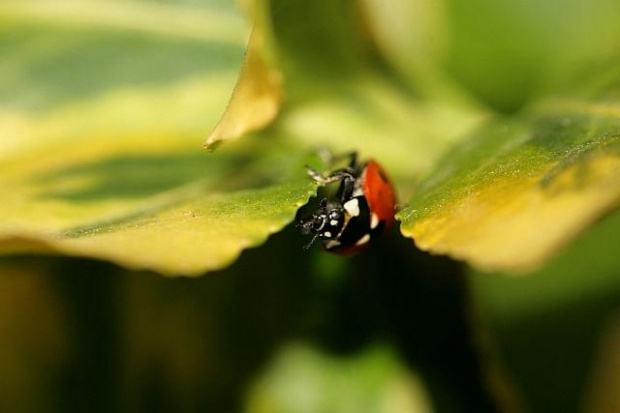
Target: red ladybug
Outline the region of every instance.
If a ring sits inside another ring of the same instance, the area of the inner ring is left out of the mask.
[[[322,239],[325,250],[339,254],[346,255],[356,252],[366,247],[390,228],[394,222],[394,215],[396,211],[396,198],[394,188],[383,168],[375,160],[369,160],[363,163],[358,163],[357,153],[349,154],[350,160],[348,167],[323,175],[308,167],[308,172],[312,179],[323,185],[335,182],[340,183],[333,199],[322,198],[318,207],[308,218],[298,220],[297,227],[303,234],[315,234],[307,248],[318,238]]]

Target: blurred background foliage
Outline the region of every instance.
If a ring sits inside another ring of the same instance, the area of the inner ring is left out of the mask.
[[[612,412],[620,409],[620,257],[620,215],[616,212],[603,219],[540,270],[521,277],[476,272],[455,261],[422,253],[395,231],[378,247],[360,256],[342,258],[301,250],[303,242],[290,226],[269,238],[261,248],[246,250],[233,265],[195,279],[164,278],[152,272],[127,270],[97,260],[27,255],[0,258],[0,411],[23,412],[65,411],[190,412],[459,412],[468,411]],[[572,1],[395,1],[396,18],[381,0],[363,0],[360,17],[348,14],[353,1],[273,2],[273,17],[300,22],[276,25],[284,40],[283,68],[289,83],[287,102],[300,105],[272,130],[283,137],[294,129],[296,142],[307,142],[306,132],[341,147],[353,144],[392,160],[396,179],[405,188],[427,170],[459,132],[472,126],[453,113],[428,118],[417,100],[400,99],[418,117],[452,131],[426,143],[390,144],[367,141],[382,129],[425,131],[403,108],[376,112],[389,90],[382,81],[360,75],[360,59],[421,100],[429,96],[473,112],[513,113],[547,92],[569,90],[593,68],[613,63],[618,54],[620,11],[615,0]],[[144,1],[6,2],[0,5],[0,126],[3,156],[26,146],[36,148],[38,138],[60,139],[55,157],[63,151],[67,129],[75,141],[88,139],[93,130],[121,140],[132,133],[145,134],[132,151],[145,150],[154,130],[179,140],[180,162],[165,158],[151,167],[174,174],[174,182],[157,181],[157,190],[192,181],[201,164],[189,147],[197,146],[224,108],[241,62],[249,27],[235,4],[228,0]],[[150,190],[139,177],[146,169],[130,161],[106,169],[120,185],[111,185],[115,196]],[[352,119],[340,102],[361,106],[369,119]],[[50,113],[61,114],[35,127],[51,134],[32,133],[30,121]],[[322,22],[324,30],[308,32],[307,20]],[[410,39],[397,36],[404,27],[412,30]],[[349,29],[363,21],[365,30]],[[350,133],[363,135],[347,142]],[[413,47],[419,54],[403,53]]]

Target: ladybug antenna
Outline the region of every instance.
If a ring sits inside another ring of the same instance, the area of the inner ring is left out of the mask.
[[[319,233],[316,233],[308,244],[303,247],[305,249],[303,250],[308,250],[312,245],[319,235]]]

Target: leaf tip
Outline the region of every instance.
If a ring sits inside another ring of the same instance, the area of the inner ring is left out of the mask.
[[[241,71],[227,108],[220,121],[205,142],[204,147],[208,149],[216,149],[214,145],[225,140],[238,138],[249,132],[267,127],[277,117],[281,105],[283,77],[279,70],[267,62],[264,56],[265,52],[263,36],[260,30],[255,29],[251,35]]]

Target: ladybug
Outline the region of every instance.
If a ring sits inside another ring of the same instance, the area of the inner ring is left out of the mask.
[[[308,173],[313,180],[322,185],[338,182],[339,184],[334,195],[328,198],[322,198],[317,207],[307,218],[298,219],[296,226],[302,234],[315,234],[305,249],[309,248],[317,238],[322,239],[324,250],[343,255],[354,253],[365,248],[390,229],[394,222],[394,215],[396,211],[396,198],[394,188],[384,169],[372,159],[362,163],[358,162],[357,153],[352,153],[344,156],[349,158],[348,166],[324,175],[308,167]]]

